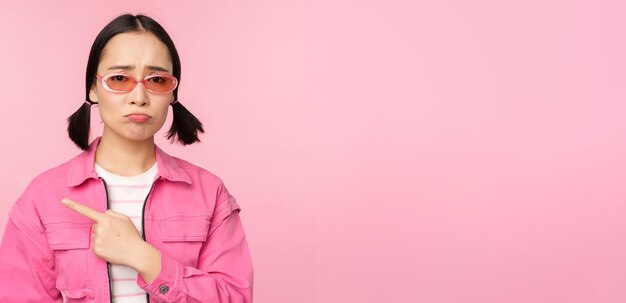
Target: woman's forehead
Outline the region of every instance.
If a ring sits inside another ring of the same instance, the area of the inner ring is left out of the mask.
[[[151,70],[172,72],[172,64],[168,49],[165,44],[158,39],[154,34],[147,32],[133,32],[118,34],[109,40],[102,52],[99,69],[133,70],[138,68]]]

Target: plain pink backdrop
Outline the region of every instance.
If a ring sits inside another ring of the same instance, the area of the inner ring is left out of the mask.
[[[165,151],[206,168],[221,177],[240,204],[255,267],[255,303],[397,302],[410,303],[626,302],[626,118],[625,6],[619,1],[345,1],[4,1],[0,4],[1,84],[0,230],[4,229],[9,209],[31,178],[79,153],[67,137],[65,120],[84,100],[84,75],[89,47],[100,29],[121,12],[145,13],[162,23],[176,43],[182,62],[180,101],[206,125],[201,144],[191,146],[169,145],[163,137],[172,116],[156,140]],[[101,134],[100,118],[94,107],[92,136]]]

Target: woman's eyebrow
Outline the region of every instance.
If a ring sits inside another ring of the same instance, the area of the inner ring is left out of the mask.
[[[132,65],[116,65],[109,67],[108,70],[117,69],[127,70],[134,69],[134,66]],[[150,65],[145,68],[149,70],[158,71],[169,72],[168,70],[164,68],[159,66]]]

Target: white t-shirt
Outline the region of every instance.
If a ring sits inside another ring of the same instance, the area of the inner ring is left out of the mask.
[[[142,174],[128,177],[117,175],[107,171],[95,162],[95,172],[106,181],[109,204],[109,209],[121,213],[130,217],[134,225],[142,235],[142,210],[145,200],[156,177],[157,171],[157,162],[153,166]],[[113,302],[118,303],[146,303],[146,292],[136,284],[137,272],[128,266],[114,264],[110,264],[110,272],[113,298]]]

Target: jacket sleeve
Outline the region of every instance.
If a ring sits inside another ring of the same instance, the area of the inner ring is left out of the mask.
[[[48,244],[42,225],[33,202],[31,194],[34,190],[31,183],[9,211],[9,217],[0,246],[0,302],[62,302],[61,293],[55,288],[56,276],[54,269],[54,255]]]
[[[161,251],[161,270],[155,280],[148,284],[141,275],[137,275],[137,284],[150,294],[150,299],[159,302],[191,302],[214,303],[251,303],[253,288],[253,268],[250,254],[239,213],[241,209],[237,203],[235,197],[231,196],[221,182],[218,192],[219,203],[217,203],[210,225],[207,238],[200,251],[198,268],[183,265]]]

